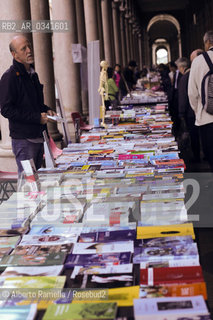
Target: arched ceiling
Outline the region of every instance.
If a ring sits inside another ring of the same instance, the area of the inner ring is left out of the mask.
[[[149,38],[152,44],[156,39],[161,38],[165,38],[168,42],[172,39],[173,39],[178,36],[176,35],[178,34],[177,29],[174,24],[169,21],[165,20],[161,20],[156,22],[150,27],[149,32]]]
[[[167,11],[181,10],[185,9],[189,2],[189,0],[137,0],[137,4],[139,5],[141,12],[141,13],[150,12],[160,12],[164,11],[169,12]]]

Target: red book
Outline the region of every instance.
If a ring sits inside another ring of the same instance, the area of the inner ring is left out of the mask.
[[[153,286],[152,285],[168,284],[181,283],[186,283],[203,282],[204,280],[201,267],[199,266],[190,266],[188,267],[176,267],[160,268],[156,268],[140,269],[140,284]]]

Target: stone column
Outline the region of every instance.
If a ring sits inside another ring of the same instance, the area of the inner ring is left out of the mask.
[[[128,63],[129,62],[131,58],[130,57],[131,52],[130,51],[130,44],[129,31],[128,20],[129,19],[125,18],[125,27],[126,41],[126,45],[127,61],[127,65]]]
[[[113,2],[112,3],[112,8],[113,26],[114,38],[115,56],[115,63],[120,64],[122,64],[122,59],[121,42],[121,37],[119,19],[118,4]]]
[[[102,21],[101,6],[101,2],[100,0],[96,0],[97,19],[98,29],[98,35],[100,50],[100,60],[104,60],[105,55],[104,52],[104,47],[103,30]]]
[[[134,58],[134,45],[133,38],[132,27],[132,23],[129,22],[129,37],[130,53],[130,59],[133,60]]]
[[[35,32],[33,34],[34,51],[35,65],[36,72],[38,73],[40,81],[44,86],[44,103],[56,111],[55,86],[54,75],[53,62],[52,41],[51,37],[51,33]],[[49,5],[48,0],[39,0],[35,1],[31,0],[30,2],[31,8],[31,17],[33,21],[40,20],[50,20],[49,11]],[[59,132],[57,126],[57,122],[48,122],[48,130],[52,138],[57,141],[61,140],[62,136]]]
[[[14,156],[12,152],[11,145],[11,139],[9,136],[9,129],[8,120],[0,115],[1,136],[0,147],[0,167],[2,171],[8,171],[13,172],[17,171],[17,168]],[[28,0],[0,0],[0,20],[31,20],[30,11],[30,4]],[[12,33],[9,25],[7,25],[5,32],[1,32],[0,35],[1,50],[0,51],[0,77],[9,67],[12,63],[12,56],[9,50],[9,44],[12,38],[21,33]],[[32,38],[30,33],[25,34],[31,42]]]
[[[75,0],[76,12],[77,29],[78,39],[78,44],[79,42],[82,46],[86,47],[86,37],[85,22],[84,11],[84,7],[83,0]]]
[[[140,69],[141,71],[143,67],[143,63],[142,50],[142,37],[141,33],[139,33],[138,38],[138,42],[139,56],[139,63]]]
[[[75,0],[76,12],[77,27],[78,41],[83,47],[86,47],[86,33],[85,26],[84,9],[83,0]],[[88,91],[83,85],[83,77],[87,78],[87,62],[84,62],[80,64],[80,68],[81,72],[80,71],[81,77],[81,89],[82,109],[82,113],[87,115],[88,111]]]
[[[127,64],[127,49],[125,33],[124,17],[124,13],[122,12],[120,12],[120,25],[121,41],[121,46],[122,56],[122,60],[121,64],[124,68]]]
[[[80,72],[78,64],[73,63],[72,54],[72,44],[76,44],[78,39],[77,38],[76,14],[75,10],[75,0],[52,0],[52,20],[66,20],[70,22],[70,28],[68,32],[53,32],[54,57],[55,77],[58,80],[62,97],[67,121],[71,123],[71,112],[81,112],[81,105]],[[69,126],[72,134],[74,131],[74,126]]]
[[[110,28],[109,21],[110,17],[109,16],[109,1],[107,0],[101,0],[102,21],[103,25],[103,32],[104,44],[105,60],[108,62],[109,66],[112,66],[113,61],[112,54],[112,45],[111,41],[112,41],[110,34]]]
[[[87,43],[92,41],[99,40],[98,33],[97,17],[96,12],[96,0],[84,0],[84,11],[85,17],[86,33],[86,37]]]

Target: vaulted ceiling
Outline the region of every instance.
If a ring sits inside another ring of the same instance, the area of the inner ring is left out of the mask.
[[[168,12],[169,11],[180,10],[184,10],[187,5],[188,5],[189,1],[190,0],[136,0],[140,8],[141,12],[141,13],[154,12],[164,11]]]

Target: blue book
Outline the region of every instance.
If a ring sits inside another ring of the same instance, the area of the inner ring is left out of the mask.
[[[67,257],[65,264],[65,268],[69,269],[75,266],[85,266],[83,267],[90,266],[98,266],[98,265],[102,266],[113,265],[126,264],[130,263],[131,259],[131,252],[124,252],[123,253],[119,253],[91,254],[81,254],[83,255],[75,254],[69,254]]]

